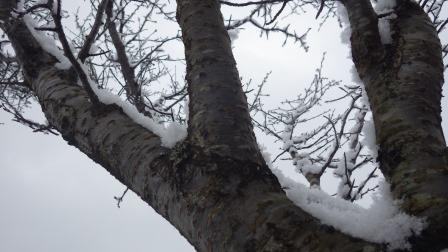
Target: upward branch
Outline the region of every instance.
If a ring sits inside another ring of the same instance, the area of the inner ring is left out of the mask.
[[[190,96],[189,133],[189,138],[193,143],[205,148],[209,151],[218,155],[231,156],[243,160],[249,160],[259,163],[261,159],[252,126],[247,103],[242,87],[231,48],[229,36],[224,26],[218,2],[214,0],[178,0],[177,18],[182,30],[183,39],[187,64],[187,73],[188,91]]]
[[[385,54],[384,46],[382,45],[378,28],[378,18],[369,0],[341,0],[347,11],[352,33],[351,36],[351,44],[353,59],[357,67],[357,71],[361,78],[366,75],[367,72],[377,69],[377,65],[379,65]]]
[[[123,75],[125,82],[125,88],[127,97],[130,102],[134,104],[139,112],[149,116],[151,114],[145,111],[145,106],[141,92],[141,87],[137,82],[134,70],[129,61],[124,43],[121,39],[115,21],[113,9],[114,4],[114,0],[112,0],[107,3],[105,10],[107,15],[107,28],[109,32],[111,39],[116,51],[117,55],[117,59],[121,67],[121,71]]]
[[[402,201],[402,208],[408,213],[426,218],[429,225],[420,238],[414,240],[414,249],[423,251],[430,243],[434,251],[443,249],[448,243],[447,229],[448,217],[446,213],[448,209],[448,166],[446,145],[441,126],[440,109],[441,89],[443,77],[442,51],[436,28],[422,8],[412,0],[399,0],[393,10],[395,18],[390,21],[392,33],[392,41],[384,45],[380,43],[377,18],[369,1],[351,0],[342,0],[348,12],[352,34],[351,39],[353,59],[359,74],[365,85],[370,102],[374,120],[379,154],[380,169],[390,183],[394,196]]]

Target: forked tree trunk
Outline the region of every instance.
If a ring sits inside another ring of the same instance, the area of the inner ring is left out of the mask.
[[[178,0],[178,20],[182,30],[187,62],[187,78],[190,97],[190,122],[188,139],[171,150],[161,146],[159,137],[135,123],[116,105],[94,106],[69,72],[59,70],[54,67],[56,60],[42,49],[21,21],[8,17],[16,0],[2,0],[0,4],[1,27],[7,34],[23,67],[25,78],[36,95],[48,120],[62,135],[65,140],[86,154],[94,161],[100,164],[125,185],[135,192],[146,202],[177,228],[198,251],[382,251],[383,245],[373,244],[350,237],[320,223],[288,200],[278,182],[261,157],[252,129],[245,99],[217,1],[213,0]],[[437,181],[430,175],[445,171],[439,177],[443,183],[446,173],[445,160],[430,157],[443,153],[443,138],[438,131],[431,133],[434,149],[424,149],[425,164],[431,164],[427,170],[406,160],[418,161],[407,152],[413,148],[400,148],[390,135],[388,126],[381,126],[391,119],[380,110],[372,87],[381,83],[370,75],[374,72],[380,76],[389,72],[373,71],[355,60],[359,69],[363,79],[368,85],[369,96],[372,102],[379,140],[385,154],[381,156],[383,170],[392,182],[397,197],[407,196],[421,208],[420,202],[430,202],[420,211],[414,211],[411,204],[405,204],[405,209],[411,213],[428,216],[432,227],[443,232],[446,228],[433,222],[438,219],[447,223],[442,211],[446,205],[446,184],[436,187],[427,183]],[[438,243],[432,238],[433,233],[428,232],[423,239],[417,238],[418,244],[432,251],[448,243]],[[404,177],[404,184],[396,178],[408,168],[412,178],[415,173],[424,173],[423,180],[410,182]],[[364,15],[354,13],[348,6],[362,0],[346,0],[345,4],[353,22]],[[402,113],[407,107],[391,109],[406,125],[411,124]],[[400,157],[399,162],[390,162],[384,155],[392,150]],[[429,116],[434,128],[440,130],[438,118]],[[389,85],[400,85],[398,79],[390,79]],[[447,233],[436,236],[443,242]],[[397,97],[398,105],[408,103]],[[404,130],[403,136],[407,136],[407,127],[398,127]],[[360,36],[352,39],[355,47]],[[429,94],[438,93],[428,86]],[[372,48],[382,48],[381,44],[374,44]],[[431,197],[420,198],[422,193]],[[417,144],[409,140],[407,144]],[[377,55],[383,57],[383,51]]]

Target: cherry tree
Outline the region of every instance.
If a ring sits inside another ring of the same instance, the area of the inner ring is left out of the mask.
[[[129,189],[133,191],[173,225],[198,251],[292,251],[301,250],[380,251],[386,249],[408,249],[414,251],[438,251],[448,247],[447,222],[448,201],[446,144],[441,127],[440,104],[446,48],[441,42],[447,21],[443,14],[445,1],[380,0],[372,2],[367,0],[313,1],[279,0],[246,1],[178,0],[175,13],[171,1],[104,0],[91,2],[93,11],[84,17],[75,13],[74,28],[67,28],[63,22],[68,16],[60,0],[4,1],[0,2],[0,26],[4,34],[0,42],[1,107],[17,121],[38,132],[57,134],[101,165]],[[283,22],[283,17],[299,14],[305,10],[314,10],[321,25],[335,17],[345,28],[354,64],[354,83],[349,84],[330,79],[323,74],[324,59],[318,68],[313,80],[303,93],[273,109],[265,107],[263,87],[268,81],[268,75],[258,87],[242,84],[232,52],[231,40],[244,26],[253,26],[263,35],[277,33],[307,50],[306,29],[300,33]],[[254,126],[281,143],[280,153],[271,159],[256,142]],[[310,189],[285,176],[274,166],[277,159],[288,159],[310,184]],[[385,193],[381,202],[367,211],[351,203],[379,187]],[[320,190],[323,174],[330,171],[341,181],[338,190],[333,197]],[[36,98],[48,120],[44,123],[26,118],[23,112],[31,103]],[[179,24],[181,31],[163,34],[149,26],[161,20]],[[177,58],[162,49],[168,44],[179,40],[184,44],[185,58]],[[223,5],[233,8],[246,8],[249,15],[242,17],[223,17],[220,9]],[[322,104],[347,103],[345,110],[326,109]],[[185,81],[179,79],[177,65],[186,63]],[[371,181],[381,173],[389,184],[377,185]],[[299,130],[298,125],[319,122],[308,131]],[[353,176],[359,169],[369,169],[363,178]],[[362,220],[366,226],[360,228],[357,222]],[[157,85],[161,80],[166,84],[161,87]]]

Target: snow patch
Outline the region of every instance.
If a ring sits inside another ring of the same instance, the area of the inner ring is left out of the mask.
[[[131,104],[123,100],[118,96],[113,94],[107,90],[103,89],[99,89],[97,85],[93,81],[89,79],[90,85],[100,101],[105,104],[115,104],[121,107],[126,114],[135,122],[148,129],[161,138],[161,145],[165,147],[171,148],[178,142],[186,138],[187,134],[187,130],[185,126],[175,122],[164,124],[159,123],[152,119],[142,114]],[[65,56],[60,48],[56,44],[55,40],[51,38],[44,33],[35,29],[38,25],[29,14],[24,15],[23,19],[28,29],[36,40],[39,43],[43,50],[52,55],[60,62],[54,65],[56,68],[64,70],[69,69],[72,65],[70,61]],[[23,1],[19,1],[17,7],[17,11],[24,11]],[[87,67],[81,62],[79,62],[86,74],[88,73]]]
[[[396,0],[378,0],[375,5],[374,7],[376,12],[379,14],[387,13],[388,12],[393,11],[393,9],[396,5]]]
[[[396,5],[396,1],[394,0],[378,0],[374,8],[375,8],[375,12],[379,15],[384,14],[385,16],[381,18],[379,18],[378,23],[378,27],[381,40],[382,44],[391,44],[393,40],[392,39],[392,33],[390,25],[390,20],[395,19],[397,16],[393,13]]]
[[[368,116],[366,116],[363,128],[362,129],[362,136],[360,142],[369,149],[371,154],[375,159],[378,155],[378,146],[376,143],[376,133],[373,120],[372,115],[370,104],[364,84],[360,78],[358,73],[354,65],[353,65],[350,71],[352,75],[352,81],[360,86],[362,90],[362,96],[360,100],[361,106],[366,106],[370,112],[368,112]]]
[[[317,218],[324,224],[329,225],[346,234],[368,241],[376,243],[384,243],[388,245],[388,249],[410,249],[411,247],[407,239],[413,235],[419,235],[426,226],[425,220],[416,217],[407,215],[399,210],[399,206],[400,202],[394,201],[391,195],[389,185],[385,182],[380,182],[380,191],[372,197],[374,201],[370,208],[366,209],[343,199],[331,196],[319,189],[314,188],[310,188],[287,177],[279,170],[273,167],[270,155],[263,146],[260,146],[261,153],[272,172],[276,175],[290,200],[302,209]]]
[[[126,115],[127,115],[136,123],[140,125],[149,130],[160,137],[161,141],[161,145],[168,148],[172,148],[177,142],[181,141],[186,138],[187,134],[187,130],[186,126],[178,123],[174,122],[163,124],[156,121],[144,115],[137,110],[133,105],[126,101],[122,100],[119,96],[112,93],[107,90],[103,89],[99,89],[97,85],[90,80],[90,82],[92,89],[97,96],[100,101],[105,104],[115,104],[121,107]]]
[[[371,242],[387,244],[389,250],[400,249],[409,249],[412,247],[406,239],[412,236],[420,234],[426,225],[424,220],[406,214],[400,211],[398,207],[399,203],[392,200],[389,189],[389,185],[384,182],[380,183],[380,194],[374,195],[372,207],[365,209],[348,201],[336,197],[332,197],[319,189],[309,188],[286,177],[282,174],[280,170],[273,169],[273,173],[277,176],[289,199],[301,208],[318,219],[324,224],[329,225],[345,233]]]
[[[30,15],[27,14],[23,16],[23,20],[28,29],[33,36],[42,48],[42,49],[56,58],[59,62],[55,64],[55,67],[62,70],[67,70],[72,66],[69,60],[65,56],[62,50],[56,46],[55,40],[46,35],[45,32],[39,31],[35,29],[39,25],[35,21]]]
[[[369,119],[366,118],[364,125],[362,130],[363,136],[360,141],[360,142],[370,150],[371,154],[374,158],[378,158],[378,146],[376,143],[376,134],[374,125],[373,118],[369,118]]]

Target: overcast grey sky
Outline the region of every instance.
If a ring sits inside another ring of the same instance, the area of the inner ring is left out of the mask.
[[[193,251],[193,249],[179,233],[145,203],[132,193],[127,194],[121,208],[117,208],[113,196],[120,195],[125,187],[98,165],[94,163],[75,148],[68,145],[61,137],[32,133],[30,129],[10,121],[10,116],[0,111],[0,121],[6,125],[0,125],[0,251],[9,252],[49,252],[64,251],[68,252],[163,251]],[[311,49],[307,54],[296,44],[292,43],[282,47],[283,37],[272,34],[269,40],[259,37],[258,31],[250,29],[240,32],[239,37],[234,43],[234,51],[240,73],[244,79],[252,78],[255,83],[259,83],[267,72],[273,71],[265,92],[272,94],[268,101],[271,105],[277,103],[282,99],[297,93],[313,79],[314,69],[319,65],[323,51],[327,51],[326,72],[331,78],[344,80],[348,82],[351,78],[349,72],[352,63],[348,57],[348,48],[340,43],[340,29],[334,22],[326,24],[320,32],[316,31],[317,23],[314,19],[314,12],[297,20],[304,32],[309,26],[314,29],[307,38]],[[259,141],[265,143],[271,152],[275,152],[278,147],[270,142],[265,137],[259,136]],[[284,168],[291,175],[292,167],[285,164]],[[31,114],[38,115],[40,109],[36,108]],[[447,118],[445,112],[443,118]]]

